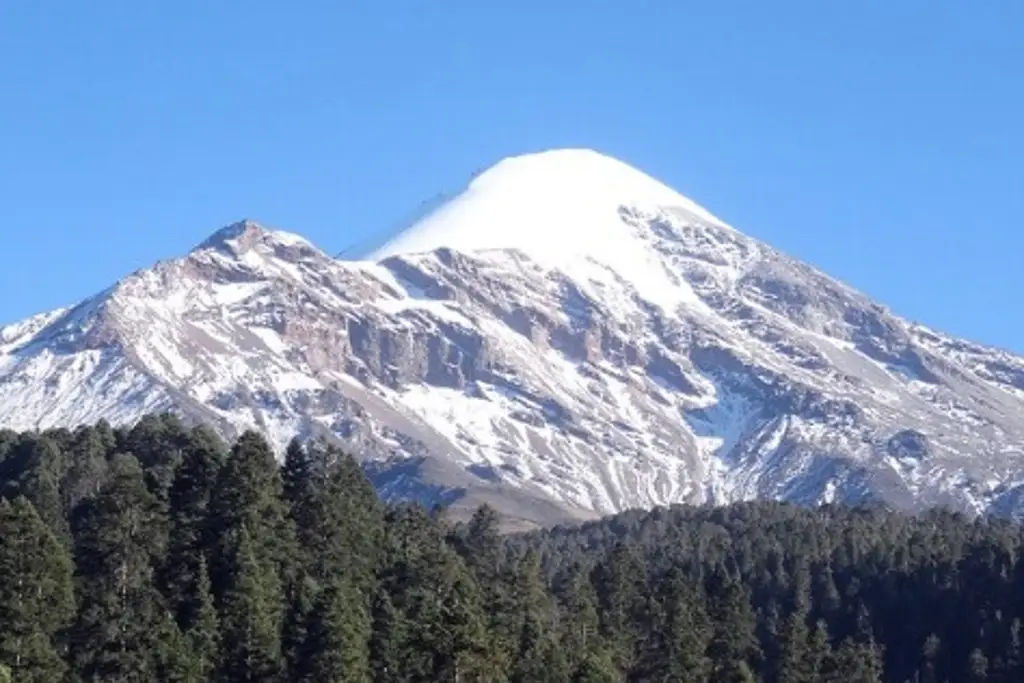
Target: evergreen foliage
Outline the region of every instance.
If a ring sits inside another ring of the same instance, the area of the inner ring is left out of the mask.
[[[75,530],[75,558],[79,611],[71,632],[70,653],[73,668],[83,680],[156,681],[168,626],[168,614],[155,579],[155,571],[165,551],[165,519],[159,501],[146,486],[144,470],[132,455],[120,455],[112,465],[113,475],[94,498],[88,500]]]
[[[227,446],[206,427],[189,428],[172,416],[154,415],[127,431],[106,424],[38,433],[0,432],[0,681],[74,683],[255,683],[570,683],[1015,683],[1024,680],[1021,624],[1024,617],[1024,527],[1006,520],[974,519],[939,509],[913,518],[880,508],[803,507],[767,502],[716,508],[681,506],[505,537],[495,510],[484,506],[463,524],[413,505],[384,505],[354,459],[325,442],[291,443],[280,465],[264,437],[249,431]]]
[[[36,683],[60,680],[66,668],[58,649],[57,636],[74,615],[74,601],[72,580],[72,562],[67,551],[39,517],[34,507],[25,498],[19,497],[12,502],[0,501],[0,630],[0,660],[15,680]]]

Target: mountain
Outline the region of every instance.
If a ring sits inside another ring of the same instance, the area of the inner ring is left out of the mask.
[[[701,207],[636,169],[590,150],[558,150],[506,159],[474,178],[466,190],[439,204],[379,249],[336,260],[300,237],[244,221],[222,229],[184,256],[135,273],[76,306],[40,315],[0,330],[0,425],[29,430],[95,421],[130,422],[149,412],[168,410],[215,424],[228,436],[255,425],[281,447],[293,435],[329,434],[360,456],[383,494],[470,507],[486,500],[513,519],[548,523],[670,503],[775,498],[805,503],[882,501],[908,511],[945,503],[966,511],[1019,515],[1024,509],[1024,359],[910,323],[838,281],[731,228]]]

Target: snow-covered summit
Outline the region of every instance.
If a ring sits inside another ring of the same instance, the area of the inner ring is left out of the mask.
[[[588,149],[560,149],[506,158],[475,177],[464,190],[363,258],[376,261],[394,256],[424,253],[445,247],[465,253],[512,249],[527,255],[533,262],[557,270],[585,282],[619,278],[631,284],[649,300],[670,309],[694,298],[688,288],[665,270],[662,255],[656,252],[651,240],[638,233],[635,217],[675,217],[688,224],[704,224],[732,232],[726,225],[702,207],[648,175],[616,159]]]
[[[506,158],[474,178],[465,190],[365,257],[375,261],[393,255],[423,252],[445,247],[467,252],[494,249],[516,249],[546,260],[569,256],[588,256],[601,261],[619,262],[623,253],[632,251],[630,234],[623,229],[618,210],[623,207],[682,210],[706,222],[722,223],[697,204],[644,173],[612,157],[588,149],[561,149]]]

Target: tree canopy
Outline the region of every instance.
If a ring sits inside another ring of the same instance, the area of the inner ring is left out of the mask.
[[[393,683],[433,682],[886,683],[1010,683],[1024,680],[1021,625],[1024,614],[1024,529],[1012,521],[969,517],[940,509],[912,517],[878,507],[801,507],[771,502],[634,511],[588,523],[503,537],[495,511],[484,506],[463,523],[414,505],[381,502],[356,461],[325,441],[293,442],[279,460],[263,436],[249,431],[227,445],[205,427],[188,427],[172,416],[153,415],[129,430],[98,425],[39,433],[0,432],[0,680],[40,682]]]

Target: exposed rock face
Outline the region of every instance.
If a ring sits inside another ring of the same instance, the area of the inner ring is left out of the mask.
[[[1019,515],[1024,474],[1024,358],[948,337],[901,319],[853,290],[727,227],[695,205],[660,186],[648,195],[602,193],[602,214],[582,210],[580,242],[593,222],[622,243],[621,249],[591,252],[556,243],[550,253],[520,236],[492,244],[476,233],[468,246],[458,230],[438,233],[431,224],[451,225],[445,207],[412,232],[421,251],[387,247],[367,261],[336,261],[300,238],[243,222],[221,230],[186,256],[134,274],[73,308],[48,313],[0,330],[0,425],[22,429],[96,421],[129,422],[150,411],[170,410],[215,423],[228,435],[256,425],[281,446],[294,434],[331,434],[360,456],[384,495],[465,505],[489,501],[507,514],[531,522],[552,522],[659,504],[769,497],[804,502],[883,500],[907,510],[944,503],[972,511]],[[500,184],[488,171],[456,208],[485,228],[487,215],[472,206]],[[563,208],[554,213],[563,224],[576,214]]]

